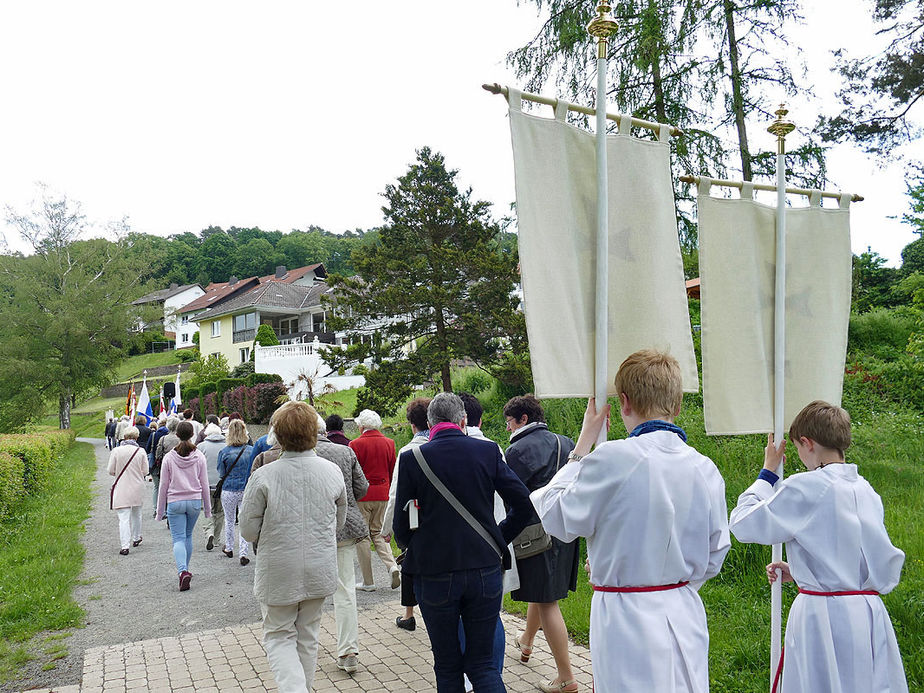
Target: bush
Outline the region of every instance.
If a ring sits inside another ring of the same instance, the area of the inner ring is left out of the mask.
[[[251,389],[242,385],[224,393],[221,403],[223,410],[230,412],[236,412],[240,413],[244,420],[250,422],[254,421],[256,415],[254,398]]]
[[[245,383],[249,388],[261,383],[282,383],[283,381],[281,376],[277,374],[267,373],[252,373],[245,378]]]
[[[916,314],[914,310],[904,306],[893,308],[875,308],[865,313],[851,315],[848,332],[848,351],[852,354],[866,354],[889,360],[897,358],[905,351],[909,338],[915,327]]]
[[[5,452],[0,452],[0,521],[10,516],[14,508],[25,494],[24,481],[24,464],[21,458]]]
[[[188,400],[185,404],[197,414],[197,421],[198,419],[198,415],[201,414],[201,401],[199,397],[195,397],[195,398]],[[204,420],[204,415],[202,415],[202,420]]]
[[[201,406],[202,412],[202,420],[204,420],[206,415],[211,414],[217,415],[219,413],[218,406],[218,402],[216,393],[208,393],[202,400]]]
[[[245,384],[244,378],[234,378],[228,377],[217,380],[217,402],[223,404],[225,398],[225,394]],[[228,409],[229,412],[234,410]]]
[[[253,344],[263,346],[274,346],[279,345],[279,341],[273,329],[270,325],[262,324],[258,327]]]
[[[181,394],[185,401],[190,401],[195,398],[201,396],[200,388],[195,386],[188,386],[184,384],[181,387]]]
[[[35,495],[45,488],[51,473],[52,457],[52,444],[44,437],[40,435],[20,434],[0,435],[0,452],[5,452],[20,458],[24,464],[23,481],[25,494]]]
[[[195,349],[185,348],[187,349],[176,350],[176,357],[179,362],[192,362],[198,360],[198,355]]]
[[[246,361],[238,365],[232,370],[231,375],[232,378],[240,378],[245,379],[250,375],[254,373],[254,361]]]
[[[283,384],[279,383],[260,383],[251,388],[254,405],[254,416],[253,423],[262,424],[268,424],[271,416],[280,405],[276,403],[277,398],[287,394],[287,390]]]

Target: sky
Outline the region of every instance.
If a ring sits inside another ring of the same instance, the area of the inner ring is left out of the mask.
[[[463,186],[472,186],[475,198],[493,202],[495,216],[507,214],[516,196],[505,101],[480,89],[483,82],[517,83],[504,57],[535,35],[542,21],[533,5],[512,0],[470,0],[452,5],[428,0],[322,4],[313,0],[248,3],[236,1],[157,2],[35,0],[0,4],[0,95],[0,206],[25,212],[36,195],[39,181],[81,203],[87,218],[101,223],[126,217],[132,230],[160,235],[201,230],[211,225],[286,230],[316,225],[334,232],[381,225],[384,187],[405,172],[422,145],[443,153]],[[883,167],[846,144],[829,154],[830,175],[841,189],[863,194],[867,201],[852,207],[852,243],[855,253],[871,248],[897,266],[902,247],[915,238],[908,227],[888,218],[907,210],[902,164]],[[816,0],[806,12],[807,25],[796,33],[817,99],[793,105],[793,120],[808,127],[831,100],[839,80],[830,73],[830,50],[842,45],[861,53],[873,38],[866,1]],[[750,130],[759,148],[774,147],[762,124]],[[0,228],[11,247],[18,248],[13,229],[0,219]],[[920,146],[908,151],[923,159]]]

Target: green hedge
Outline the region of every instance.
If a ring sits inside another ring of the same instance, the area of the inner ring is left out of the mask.
[[[27,495],[38,495],[47,487],[54,465],[74,442],[75,434],[71,429],[64,431],[50,431],[33,434],[16,434],[0,435],[0,517],[8,516],[20,500]]]
[[[0,520],[10,516],[14,507],[25,494],[24,485],[24,463],[20,457],[4,452],[0,452]]]
[[[252,373],[245,378],[245,383],[248,387],[252,387],[257,384],[268,383],[282,383],[283,381],[281,376],[277,374],[265,373]]]

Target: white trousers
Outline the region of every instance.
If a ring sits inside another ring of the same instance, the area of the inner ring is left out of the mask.
[[[324,597],[287,605],[277,606],[261,604],[263,616],[263,645],[278,688],[278,693],[310,693],[317,663],[320,624]]]
[[[136,506],[116,509],[119,522],[120,548],[125,549],[130,548],[133,541],[136,541],[141,538],[142,506]]]
[[[338,645],[337,653],[338,657],[359,653],[358,642],[358,620],[354,564],[355,546],[351,544],[337,547],[338,574],[338,586],[333,598],[337,631]]]

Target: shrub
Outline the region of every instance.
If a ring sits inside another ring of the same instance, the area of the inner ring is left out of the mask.
[[[851,354],[868,354],[884,359],[895,359],[905,351],[909,337],[915,328],[915,312],[906,306],[892,308],[876,308],[861,314],[851,314],[848,332],[848,349]]]
[[[201,401],[199,397],[194,398],[189,400],[183,405],[189,407],[195,413],[201,413],[200,409],[201,405]],[[202,419],[204,420],[204,415],[202,415]]]
[[[255,345],[259,344],[261,346],[274,346],[279,345],[279,341],[271,325],[261,324],[257,330],[254,341]]]
[[[219,410],[217,394],[213,392],[206,395],[202,398],[201,409],[202,407],[202,418],[204,421],[206,414],[218,414]]]
[[[49,439],[42,435],[18,434],[0,436],[0,452],[5,452],[18,457],[22,460],[24,466],[23,479],[25,494],[33,495],[45,488],[51,473],[52,457],[52,444]]]
[[[245,383],[248,387],[252,387],[257,384],[264,383],[282,383],[283,381],[280,375],[272,373],[252,373],[245,378]]]
[[[255,417],[254,397],[249,388],[244,385],[241,385],[224,393],[221,403],[222,409],[229,412],[237,412],[241,414],[245,421],[252,422]]]
[[[181,394],[185,401],[190,401],[195,398],[199,397],[202,394],[199,387],[182,385],[181,388]]]
[[[179,362],[192,362],[197,360],[198,356],[196,350],[192,349],[184,349],[176,351],[176,357]]]
[[[263,383],[255,385],[252,389],[252,396],[254,403],[254,412],[253,423],[262,424],[267,424],[271,416],[280,405],[276,403],[277,398],[287,394],[287,390],[283,384],[279,383]]]
[[[217,402],[221,404],[224,402],[225,394],[245,384],[244,378],[234,378],[228,377],[217,380]],[[230,409],[227,411],[234,411]]]
[[[246,379],[249,375],[253,374],[255,365],[253,361],[246,361],[234,367],[231,373],[231,378],[242,378]]]
[[[21,498],[25,495],[24,480],[24,463],[20,457],[4,452],[0,452],[0,520],[9,517]]]

